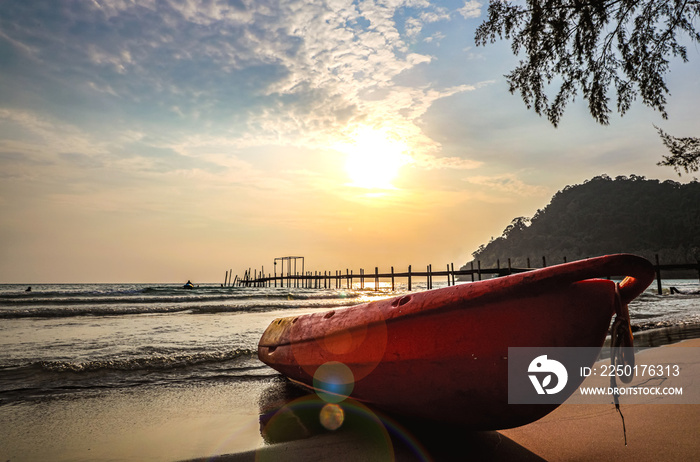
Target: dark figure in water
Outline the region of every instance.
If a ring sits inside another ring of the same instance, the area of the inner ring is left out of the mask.
[[[700,295],[700,290],[687,290],[687,289],[682,291],[678,289],[675,287],[670,287],[670,294],[674,294],[693,295]]]
[[[31,292],[32,289],[30,285],[25,291],[26,292]]]
[[[186,289],[191,289],[195,287],[189,279],[186,284],[182,287]]]

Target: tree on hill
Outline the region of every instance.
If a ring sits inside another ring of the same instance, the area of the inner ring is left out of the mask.
[[[686,33],[692,42],[700,43],[700,35],[692,24],[700,14],[700,0],[528,0],[524,3],[505,0],[491,0],[488,10],[488,19],[477,28],[475,40],[478,46],[504,38],[510,41],[515,55],[524,50],[525,57],[513,71],[506,75],[512,93],[519,92],[528,109],[534,109],[538,115],[545,115],[554,126],[558,125],[567,104],[580,93],[587,102],[592,117],[601,124],[609,124],[611,88],[615,90],[617,111],[623,116],[639,95],[644,104],[660,112],[665,120],[668,116],[665,108],[668,89],[664,75],[669,71],[669,57],[679,57],[687,63],[687,51],[676,36]],[[700,169],[700,138],[676,138],[658,130],[663,142],[671,152],[659,164],[690,172]],[[552,100],[547,96],[546,88],[556,83],[560,86]]]
[[[554,195],[549,205],[535,214],[531,220],[524,217],[515,218],[499,237],[480,247],[471,255],[487,267],[495,267],[498,260],[503,267],[510,257],[513,267],[526,267],[528,257],[534,262],[545,255],[550,263],[561,262],[565,256],[569,261],[612,253],[634,253],[652,260],[657,252],[663,260],[677,263],[698,261],[700,256],[700,184],[696,181],[686,184],[669,181],[648,180],[639,176],[610,178],[605,174],[575,186],[568,186]]]

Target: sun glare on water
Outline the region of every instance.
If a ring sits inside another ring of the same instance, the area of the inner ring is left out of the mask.
[[[385,130],[380,130],[369,128],[358,129],[353,136],[353,142],[340,147],[341,151],[345,152],[347,156],[345,166],[346,173],[351,181],[351,186],[369,189],[395,189],[392,183],[398,175],[400,167],[406,163],[408,147],[403,141],[390,134]]]

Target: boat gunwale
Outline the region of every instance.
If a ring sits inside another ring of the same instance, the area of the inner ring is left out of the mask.
[[[655,274],[651,263],[641,257],[628,254],[618,254],[577,261],[493,279],[436,289],[374,301],[339,309],[305,315],[277,318],[272,321],[259,341],[259,349],[288,346],[294,343],[309,342],[343,332],[351,332],[377,327],[396,320],[410,320],[417,317],[437,314],[454,309],[472,309],[484,304],[510,297],[538,296],[537,292],[554,287],[562,291],[574,284],[607,281],[601,273],[609,277],[634,274],[633,287],[628,287],[624,297],[633,299],[650,285]],[[299,321],[310,324],[305,338],[290,338],[289,331]],[[363,311],[364,322],[345,325],[344,318],[352,317],[355,311]],[[280,342],[265,342],[271,329],[285,329],[273,336]],[[407,297],[411,298],[405,303],[400,302]],[[585,277],[593,275],[598,277]]]

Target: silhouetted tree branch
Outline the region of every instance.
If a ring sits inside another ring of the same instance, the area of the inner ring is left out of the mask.
[[[663,157],[663,160],[657,164],[663,166],[671,166],[680,174],[681,168],[687,173],[694,171],[698,171],[700,167],[700,138],[692,137],[679,138],[672,136],[655,126],[665,146],[667,147],[671,154]]]
[[[504,38],[510,41],[514,54],[525,53],[525,59],[506,76],[511,93],[519,92],[527,107],[544,116],[557,127],[567,104],[579,94],[587,101],[590,113],[597,122],[605,125],[609,123],[611,89],[616,93],[616,110],[623,116],[639,95],[644,104],[660,112],[665,120],[668,116],[665,108],[668,91],[665,79],[671,57],[679,57],[687,63],[687,51],[676,36],[685,32],[693,42],[700,43],[700,35],[692,23],[700,14],[700,0],[527,0],[524,4],[501,0],[491,0],[488,10],[488,19],[476,29],[476,45],[485,45]],[[660,164],[691,171],[698,170],[698,163],[697,138],[665,138],[661,140],[670,148],[667,139],[682,140]],[[553,96],[546,93],[547,87],[559,85]]]

